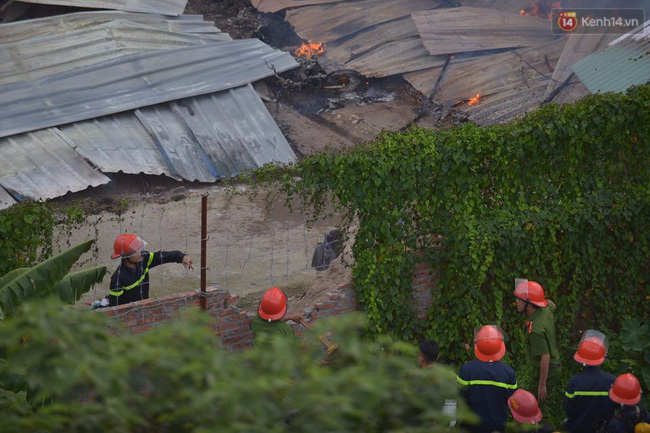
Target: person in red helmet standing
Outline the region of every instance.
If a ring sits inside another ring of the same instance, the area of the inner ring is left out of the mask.
[[[526,316],[525,331],[526,353],[532,372],[533,381],[530,385],[530,390],[535,394],[543,412],[547,413],[547,420],[551,427],[555,427],[552,422],[551,406],[547,402],[550,396],[554,401],[562,399],[560,386],[561,374],[561,363],[557,346],[553,313],[556,305],[545,298],[544,289],[539,283],[522,279],[516,279],[514,295],[517,299],[517,311]]]
[[[605,430],[608,433],[637,433],[637,431],[643,431],[650,422],[650,413],[646,410],[641,408],[637,405],[641,399],[641,388],[638,380],[632,373],[625,373],[618,376],[615,380],[609,392],[609,396],[612,401],[620,405],[620,409],[609,421]]]
[[[552,429],[542,423],[543,414],[539,407],[538,402],[534,395],[529,391],[522,389],[517,389],[508,400],[507,404],[511,414],[516,421],[521,424],[528,425],[538,426],[537,428],[532,430],[528,429],[522,429],[521,432],[552,433]]]
[[[114,252],[111,257],[115,259],[120,258],[121,262],[111,277],[108,299],[110,306],[121,305],[149,298],[149,269],[165,263],[180,263],[188,270],[193,270],[193,261],[188,255],[180,251],[163,251],[151,252],[143,250],[147,243],[137,235],[130,233],[117,235],[113,246]]]
[[[258,308],[258,315],[252,321],[253,344],[258,344],[262,340],[272,338],[275,334],[286,337],[295,338],[295,334],[293,328],[285,322],[291,320],[298,321],[303,317],[299,314],[293,315],[286,315],[287,311],[287,298],[284,292],[277,287],[272,287],[266,291],[263,295]]]
[[[599,367],[605,360],[607,353],[607,340],[605,335],[595,330],[587,330],[583,335],[577,350],[574,355],[574,360],[584,366],[584,370],[574,376],[569,380],[563,406],[567,417],[564,427],[571,433],[590,433],[601,430],[613,415],[616,407],[609,398],[609,391],[616,378],[611,374],[601,371]]]
[[[477,359],[465,363],[461,368],[457,376],[457,382],[462,386],[461,394],[469,406],[480,418],[480,424],[476,426],[463,426],[469,431],[480,433],[504,432],[507,419],[507,400],[517,387],[515,372],[508,364],[500,362],[506,351],[503,332],[497,325],[486,325],[475,331],[474,350]]]

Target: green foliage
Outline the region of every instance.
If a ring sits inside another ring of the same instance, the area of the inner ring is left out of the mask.
[[[521,277],[540,282],[558,306],[555,314],[558,342],[565,365],[569,363],[581,329],[606,327],[617,332],[621,313],[642,317],[647,314],[650,244],[650,85],[631,88],[627,94],[594,95],[570,106],[545,105],[519,122],[482,128],[472,124],[440,132],[413,129],[406,133],[382,134],[375,142],[343,154],[321,154],[280,169],[265,166],[251,177],[257,184],[279,186],[292,198],[296,195],[317,214],[332,202],[336,210],[358,225],[353,252],[355,259],[353,274],[355,287],[375,333],[390,332],[409,339],[421,332],[440,341],[442,358],[459,365],[468,358],[459,343],[471,340],[474,326],[499,322],[507,334],[514,367],[524,375],[522,319],[516,312],[512,295],[514,278]],[[408,307],[415,251],[425,252],[427,260],[440,265],[440,277],[428,326],[415,319]]]
[[[631,318],[624,321],[620,334],[621,347],[624,352],[619,364],[618,372],[628,371],[634,374],[640,381],[644,391],[646,407],[650,407],[650,402],[647,396],[650,389],[650,323],[642,321],[636,318]]]
[[[106,316],[47,303],[27,303],[20,317],[1,323],[0,347],[6,354],[6,362],[0,364],[0,375],[21,374],[28,380],[32,393],[28,401],[25,394],[0,394],[7,404],[0,405],[0,422],[4,431],[93,432],[149,431],[154,432],[207,432],[216,430],[234,432],[329,432],[358,431],[377,432],[392,431],[427,432],[446,431],[442,410],[445,398],[458,398],[453,372],[444,367],[421,369],[416,362],[417,349],[412,345],[385,337],[375,340],[364,340],[360,336],[363,325],[358,316],[350,315],[320,326],[327,326],[339,347],[336,359],[328,359],[315,335],[324,331],[318,327],[298,344],[289,339],[275,338],[270,346],[230,354],[212,346],[214,335],[208,329],[213,316],[193,312],[172,324],[156,327],[146,334],[119,337],[109,336]],[[460,419],[467,419],[467,410],[460,402]]]
[[[73,303],[77,300],[95,284],[101,281],[106,273],[106,267],[104,266],[83,270],[72,274],[67,274],[82,254],[90,249],[95,241],[91,240],[56,255],[38,264],[32,268],[20,268],[12,271],[0,278],[0,319],[4,319],[5,315],[13,315],[20,305],[26,300],[32,298],[42,298],[53,292],[59,295],[60,299],[65,302]]]

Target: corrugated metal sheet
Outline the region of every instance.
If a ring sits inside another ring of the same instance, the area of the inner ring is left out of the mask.
[[[346,0],[251,0],[252,5],[257,8],[260,12],[269,13],[274,13],[284,9],[304,6],[321,4],[334,3],[345,1]]]
[[[463,6],[490,9],[496,11],[518,13],[522,10],[529,8],[536,0],[462,0]]]
[[[127,21],[116,20],[85,28],[62,35],[48,36],[0,45],[0,85],[18,81],[32,80],[54,74],[96,64],[127,55],[217,42],[224,39],[218,35],[188,34],[164,31]]]
[[[275,50],[258,40],[239,40],[226,43],[220,43],[128,56],[99,64],[34,80],[0,86],[0,137],[97,117],[182,98],[211,93],[246,84],[260,79],[296,67],[298,63],[288,54]]]
[[[154,13],[168,15],[181,15],[184,11],[188,0],[20,0],[21,2],[26,3],[69,6],[82,8],[103,9],[113,9],[133,12]]]
[[[0,139],[0,185],[18,199],[32,198],[37,199],[49,199],[85,189],[90,186],[96,186],[110,182],[108,178],[89,164],[62,139],[50,130],[44,130]]]
[[[650,81],[650,20],[643,25],[614,41],[604,50],[594,54],[573,65],[572,69],[589,90],[591,93],[614,92],[623,92],[628,88],[632,86],[646,83]]]
[[[299,36],[306,40],[311,39],[315,42],[328,42],[353,35],[369,27],[388,22],[410,15],[412,12],[431,9],[439,6],[439,2],[432,0],[363,0],[358,1],[317,6],[311,6],[288,10],[286,14],[286,20],[290,22]]]
[[[572,73],[571,66],[595,52],[603,48],[616,37],[613,35],[583,34],[577,33],[570,35],[558,62],[555,66],[553,75],[544,94],[544,98],[550,97],[569,77]],[[590,94],[584,86],[575,86],[565,86],[562,99],[565,101],[572,100],[577,100]]]
[[[478,8],[460,7],[417,12],[413,13],[412,17],[425,47],[431,55],[439,55],[500,49],[534,46],[546,43],[556,38],[551,32],[551,22],[537,18],[511,13],[506,13]]]
[[[505,53],[482,57],[475,60],[456,63],[452,62],[445,73],[436,99],[453,103],[458,108],[468,113],[470,119],[479,124],[484,125],[508,121],[537,107],[541,102],[556,65],[565,45],[567,37],[540,46],[527,48]],[[477,93],[481,94],[480,104],[472,106],[465,104],[468,99],[474,97]]]
[[[49,35],[55,35],[61,37],[67,32],[73,32],[114,20],[120,20],[138,23],[164,31],[183,33],[222,33],[211,21],[204,21],[202,15],[184,15],[177,17],[169,17],[161,15],[106,11],[107,12],[88,12],[60,15],[44,18],[14,22],[0,25],[0,43],[9,43]]]
[[[431,56],[425,48],[421,41],[410,15],[396,20],[367,28],[349,38],[343,38],[326,44],[326,57],[336,63],[339,68],[354,69],[367,76],[380,77],[437,66],[443,64],[446,58],[442,57]]]
[[[171,177],[192,181],[212,182],[218,178],[228,177],[245,170],[258,168],[267,163],[276,162],[286,163],[295,161],[295,154],[250,84],[226,91],[149,107],[126,113],[80,122],[60,128],[70,144],[85,158],[105,172],[164,174]]]
[[[5,190],[5,189],[0,186],[0,210],[8,208],[12,206],[18,202]]]

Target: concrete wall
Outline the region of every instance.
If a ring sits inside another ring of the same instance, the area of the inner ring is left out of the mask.
[[[120,320],[125,327],[112,329],[118,335],[126,333],[135,334],[141,333],[161,324],[175,319],[181,311],[192,307],[199,308],[201,292],[197,290],[132,303],[121,306],[95,310]],[[227,290],[211,286],[206,293],[207,312],[216,318],[212,330],[216,333],[215,343],[225,346],[228,351],[240,350],[252,345],[251,318],[247,312],[237,307],[236,303],[239,298],[230,294]],[[302,311],[309,321],[360,310],[356,294],[351,282],[333,288],[326,295],[324,300]],[[429,263],[418,263],[413,279],[413,295],[410,307],[414,309],[418,317],[426,318],[428,309],[433,305],[432,290],[437,286],[437,279]],[[304,328],[297,324],[292,324],[298,334],[304,332]]]

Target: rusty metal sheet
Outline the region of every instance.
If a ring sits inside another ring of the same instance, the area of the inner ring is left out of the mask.
[[[0,44],[0,85],[18,81],[32,80],[54,74],[96,64],[127,55],[218,42],[223,39],[218,35],[206,34],[188,34],[164,31],[128,21],[115,20],[67,33],[30,39],[14,43]]]
[[[534,46],[549,42],[556,38],[551,32],[551,22],[537,18],[517,14],[501,13],[487,9],[460,7],[416,12],[411,15],[425,46],[431,55],[437,55],[521,47]]]
[[[346,0],[251,0],[252,5],[261,12],[266,13],[274,13],[285,9],[313,5],[342,2]]]
[[[421,42],[415,26],[409,15],[400,19],[370,27],[356,34],[350,38],[344,38],[327,44],[324,56],[333,61],[340,68],[354,69],[367,76],[376,77],[381,77],[433,67],[444,63],[446,57],[431,56]],[[325,67],[326,71],[333,68]]]
[[[403,73],[403,78],[409,82],[412,86],[426,96],[429,96],[434,88],[436,83],[440,77],[443,67],[444,66],[438,66],[404,74]]]
[[[541,103],[546,89],[568,38],[563,38],[540,46],[527,48],[505,53],[486,56],[470,61],[451,62],[444,74],[439,91],[434,99],[450,102],[460,109],[468,113],[470,119],[482,125],[507,121],[535,108]],[[470,107],[466,102],[477,94],[482,94],[479,104]]]
[[[432,0],[364,0],[359,1],[313,6],[309,6],[288,10],[285,19],[290,22],[299,36],[306,40],[310,39],[316,42],[328,42],[353,35],[369,27],[388,22],[407,16],[412,12],[432,9],[439,6],[439,2]]]
[[[110,182],[108,178],[93,167],[76,152],[55,132],[50,129],[33,132],[0,139],[0,185],[12,195],[16,200],[33,199],[48,199],[64,195],[69,192],[74,192],[83,190],[90,186],[96,186]]]
[[[18,0],[24,3],[70,6],[73,7],[99,9],[110,9],[134,12],[150,13],[177,16],[183,14],[188,0]]]
[[[59,15],[50,17],[7,23],[0,25],[0,44],[9,43],[49,35],[61,35],[67,32],[72,32],[111,21],[116,20],[128,21],[141,24],[161,30],[182,33],[222,33],[211,21],[204,21],[202,15],[182,15],[178,17],[171,17],[160,15],[110,11],[101,11],[99,12],[85,12]]]
[[[35,80],[8,84],[0,87],[0,137],[102,116],[173,100],[216,92],[246,84],[290,69],[298,65],[289,54],[274,49],[256,39],[216,43],[128,56],[54,75]]]
[[[566,81],[573,72],[571,68],[574,64],[593,53],[602,49],[609,43],[615,39],[616,35],[598,34],[585,34],[575,33],[570,35],[556,66],[552,77],[545,92],[544,98],[551,97],[553,93]],[[573,89],[573,97],[575,101],[587,95],[590,93],[576,92],[579,88],[575,86],[570,86],[566,90]],[[563,99],[569,98],[568,92],[565,92]]]

